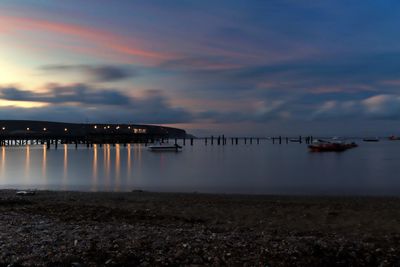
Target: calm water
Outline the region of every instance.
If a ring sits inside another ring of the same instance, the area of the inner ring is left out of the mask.
[[[166,152],[151,152],[143,145],[114,146],[106,145],[102,147],[96,146],[92,148],[81,147],[76,150],[74,146],[60,145],[58,149],[47,150],[42,146],[33,146],[0,148],[0,188],[9,188],[102,191],[129,191],[137,189],[163,191],[242,193],[291,194],[365,194],[396,195],[400,194],[400,141],[383,141],[376,143],[367,143],[359,142],[360,147],[341,153],[309,153],[305,144],[291,144],[273,145],[268,141],[262,141],[260,145],[249,145],[205,146],[201,140],[193,146],[185,146],[182,153]]]

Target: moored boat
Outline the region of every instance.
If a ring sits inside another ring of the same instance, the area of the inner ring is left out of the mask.
[[[311,152],[341,152],[351,148],[354,148],[358,146],[355,142],[350,143],[346,143],[339,141],[333,142],[321,140],[316,140],[312,144],[308,146]]]
[[[170,151],[177,152],[182,150],[182,146],[176,145],[178,144],[171,145],[167,145],[159,144],[161,145],[156,145],[150,146],[147,148],[151,151],[156,152]]]
[[[364,138],[363,141],[366,142],[378,142],[379,140],[379,138],[378,137],[375,137],[371,138]]]
[[[400,137],[398,137],[393,135],[388,138],[388,139],[392,141],[400,140]]]

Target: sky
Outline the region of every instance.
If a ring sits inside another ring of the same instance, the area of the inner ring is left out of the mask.
[[[190,133],[200,136],[215,134],[264,136],[277,135],[343,135],[364,136],[400,134],[400,2],[396,0],[376,1],[253,0],[227,1],[156,0],[148,1],[122,0],[115,1],[103,0],[0,0],[0,119],[33,119],[72,122],[161,124],[185,129]]]

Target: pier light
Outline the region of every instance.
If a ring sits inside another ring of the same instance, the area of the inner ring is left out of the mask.
[[[111,126],[107,126],[108,130],[110,127]]]
[[[47,128],[43,128],[43,131],[47,131]]]
[[[97,129],[97,125],[96,126],[95,124],[94,129]]]
[[[66,128],[64,128],[64,132],[67,132],[69,130]]]
[[[2,130],[5,130],[6,128],[7,127],[2,127]]]
[[[121,126],[117,126],[116,129],[118,130],[120,127]]]
[[[27,127],[26,130],[29,131],[30,129],[31,128]]]
[[[108,127],[104,126],[104,130],[105,129]]]

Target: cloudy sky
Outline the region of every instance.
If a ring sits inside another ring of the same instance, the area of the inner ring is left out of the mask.
[[[400,2],[396,0],[380,1],[316,1],[312,0],[226,1],[155,0],[151,1],[120,0],[116,1],[102,0],[1,0],[0,5],[0,119],[36,119],[75,122],[101,122],[162,124],[184,128],[197,135],[220,133],[242,135],[250,134],[265,135],[282,134],[373,135],[400,134]]]

